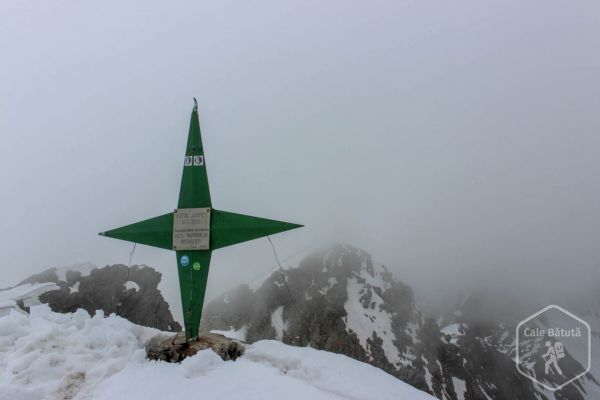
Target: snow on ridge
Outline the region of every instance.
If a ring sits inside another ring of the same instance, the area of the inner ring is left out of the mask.
[[[382,273],[384,271],[383,266],[377,265],[373,265],[373,273],[367,269],[366,262],[363,262],[361,269],[359,273],[359,277],[365,280],[367,284],[368,284],[374,287],[378,287],[385,291],[391,288],[391,283],[383,278]]]
[[[426,358],[422,355],[421,356],[421,360],[423,361],[424,365],[425,375],[425,379],[427,386],[429,390],[432,390],[433,386],[432,381],[433,376],[429,370],[428,365],[429,364]]]
[[[455,323],[444,327],[440,329],[441,334],[442,333],[444,341],[446,341],[445,335],[449,335],[451,337],[449,343],[456,345],[458,341],[459,337],[464,336],[465,329],[466,325],[463,323]]]
[[[249,326],[245,325],[238,329],[237,330],[232,326],[231,325],[229,330],[212,330],[209,332],[222,335],[228,338],[244,342],[246,341],[248,327]]]
[[[307,347],[298,347],[290,346],[274,341],[263,340],[255,343],[246,351],[245,357],[252,360],[274,366],[291,378],[306,382],[326,392],[329,399],[349,399],[414,400],[435,400],[432,396],[413,387],[376,368],[343,355],[328,352]],[[303,399],[302,397],[289,393],[292,399]]]
[[[459,336],[464,334],[464,332],[465,324],[461,323],[455,323],[444,327],[439,330],[444,334],[454,336]]]
[[[47,304],[31,307],[30,315],[13,312],[6,316],[0,318],[0,385],[0,398],[5,399],[54,399],[71,398],[72,390],[95,384],[121,370],[126,363],[145,360],[144,344],[153,336],[161,333],[160,331],[135,325],[124,319],[116,316],[105,318],[103,312],[97,312],[93,318],[85,311],[81,309],[72,314],[53,313]]]
[[[22,301],[24,307],[29,307],[40,304],[39,297],[40,295],[49,291],[57,290],[61,289],[57,285],[51,282],[43,282],[45,283],[26,284],[8,289],[0,290],[0,316],[7,315],[11,309],[17,308],[17,302]]]
[[[280,306],[276,309],[275,309],[271,315],[271,324],[276,332],[276,336],[279,341],[283,340],[283,335],[287,328],[287,321],[284,322],[283,317],[283,306]]]
[[[188,398],[199,393],[208,398],[246,399],[283,398],[287,400],[313,399],[318,400],[362,399],[401,400],[435,400],[429,394],[420,391],[374,367],[345,356],[314,349],[289,346],[279,342],[266,340],[247,345],[245,354],[235,361],[224,361],[211,350],[204,350],[178,364],[146,360],[144,346],[152,337],[167,338],[172,334],[136,325],[115,315],[105,318],[101,311],[92,317],[82,309],[72,314],[53,313],[47,305],[32,307],[30,315],[13,312],[0,319],[0,398],[17,400],[34,399],[55,400],[67,398],[78,400],[90,399],[99,400],[127,399],[162,400],[166,398]]]
[[[58,281],[67,281],[66,276],[67,272],[72,271],[76,272],[80,272],[82,277],[87,276],[95,269],[97,269],[97,266],[91,263],[82,263],[84,264],[79,264],[63,267],[52,268],[57,277]]]
[[[457,378],[453,376],[452,379],[453,384],[456,395],[458,400],[463,400],[465,399],[466,387],[466,383],[464,380]]]
[[[328,282],[326,286],[322,287],[319,291],[322,295],[326,295],[331,288],[338,283],[337,279],[334,277],[329,277],[327,282]]]
[[[386,357],[394,366],[404,361],[400,356],[394,342],[396,338],[393,332],[391,322],[391,315],[380,307],[385,302],[376,292],[363,285],[358,283],[356,277],[347,278],[347,300],[344,306],[347,316],[345,320],[347,332],[352,332],[356,334],[361,345],[370,356],[370,351],[367,341],[375,332],[382,341],[382,347]],[[374,307],[365,308],[359,299],[366,289],[371,291],[371,302],[374,303]]]

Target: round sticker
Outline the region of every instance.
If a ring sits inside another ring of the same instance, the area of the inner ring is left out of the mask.
[[[180,264],[184,267],[187,267],[189,264],[189,257],[185,255],[183,255],[180,260]]]
[[[192,267],[195,271],[197,271],[201,269],[201,264],[199,262],[195,262]]]

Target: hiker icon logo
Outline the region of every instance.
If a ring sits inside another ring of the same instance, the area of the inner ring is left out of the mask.
[[[549,339],[545,344],[547,348],[547,352],[541,356],[544,362],[544,372],[547,376],[549,373],[563,375],[563,373],[559,365],[559,360],[565,357],[564,347],[562,343],[558,341],[553,344]]]
[[[553,392],[562,388],[588,373],[591,368],[591,329],[587,322],[563,308],[556,305],[551,305],[526,318],[517,325],[516,332],[516,366],[519,373],[549,390]]]

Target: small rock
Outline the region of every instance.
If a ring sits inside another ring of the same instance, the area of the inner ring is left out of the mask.
[[[152,341],[146,346],[147,357],[152,360],[159,360],[169,362],[180,362],[187,357],[195,355],[198,351],[210,348],[224,360],[235,360],[244,353],[244,346],[241,342],[231,339],[219,334],[211,333],[202,334],[195,340],[187,343],[184,332],[180,332],[174,336],[162,341],[158,340]]]

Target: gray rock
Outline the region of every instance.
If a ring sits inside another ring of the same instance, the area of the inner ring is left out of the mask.
[[[163,297],[158,287],[161,277],[161,273],[147,266],[133,266],[129,268],[124,265],[113,265],[100,268],[93,268],[89,266],[57,269],[53,268],[32,276],[22,281],[19,285],[29,283],[54,282],[60,289],[47,292],[39,296],[40,301],[48,304],[53,311],[64,313],[73,312],[80,308],[84,309],[92,315],[98,310],[103,310],[106,315],[113,313],[127,319],[133,323],[166,331],[179,332],[182,326],[174,320],[168,304]]]

